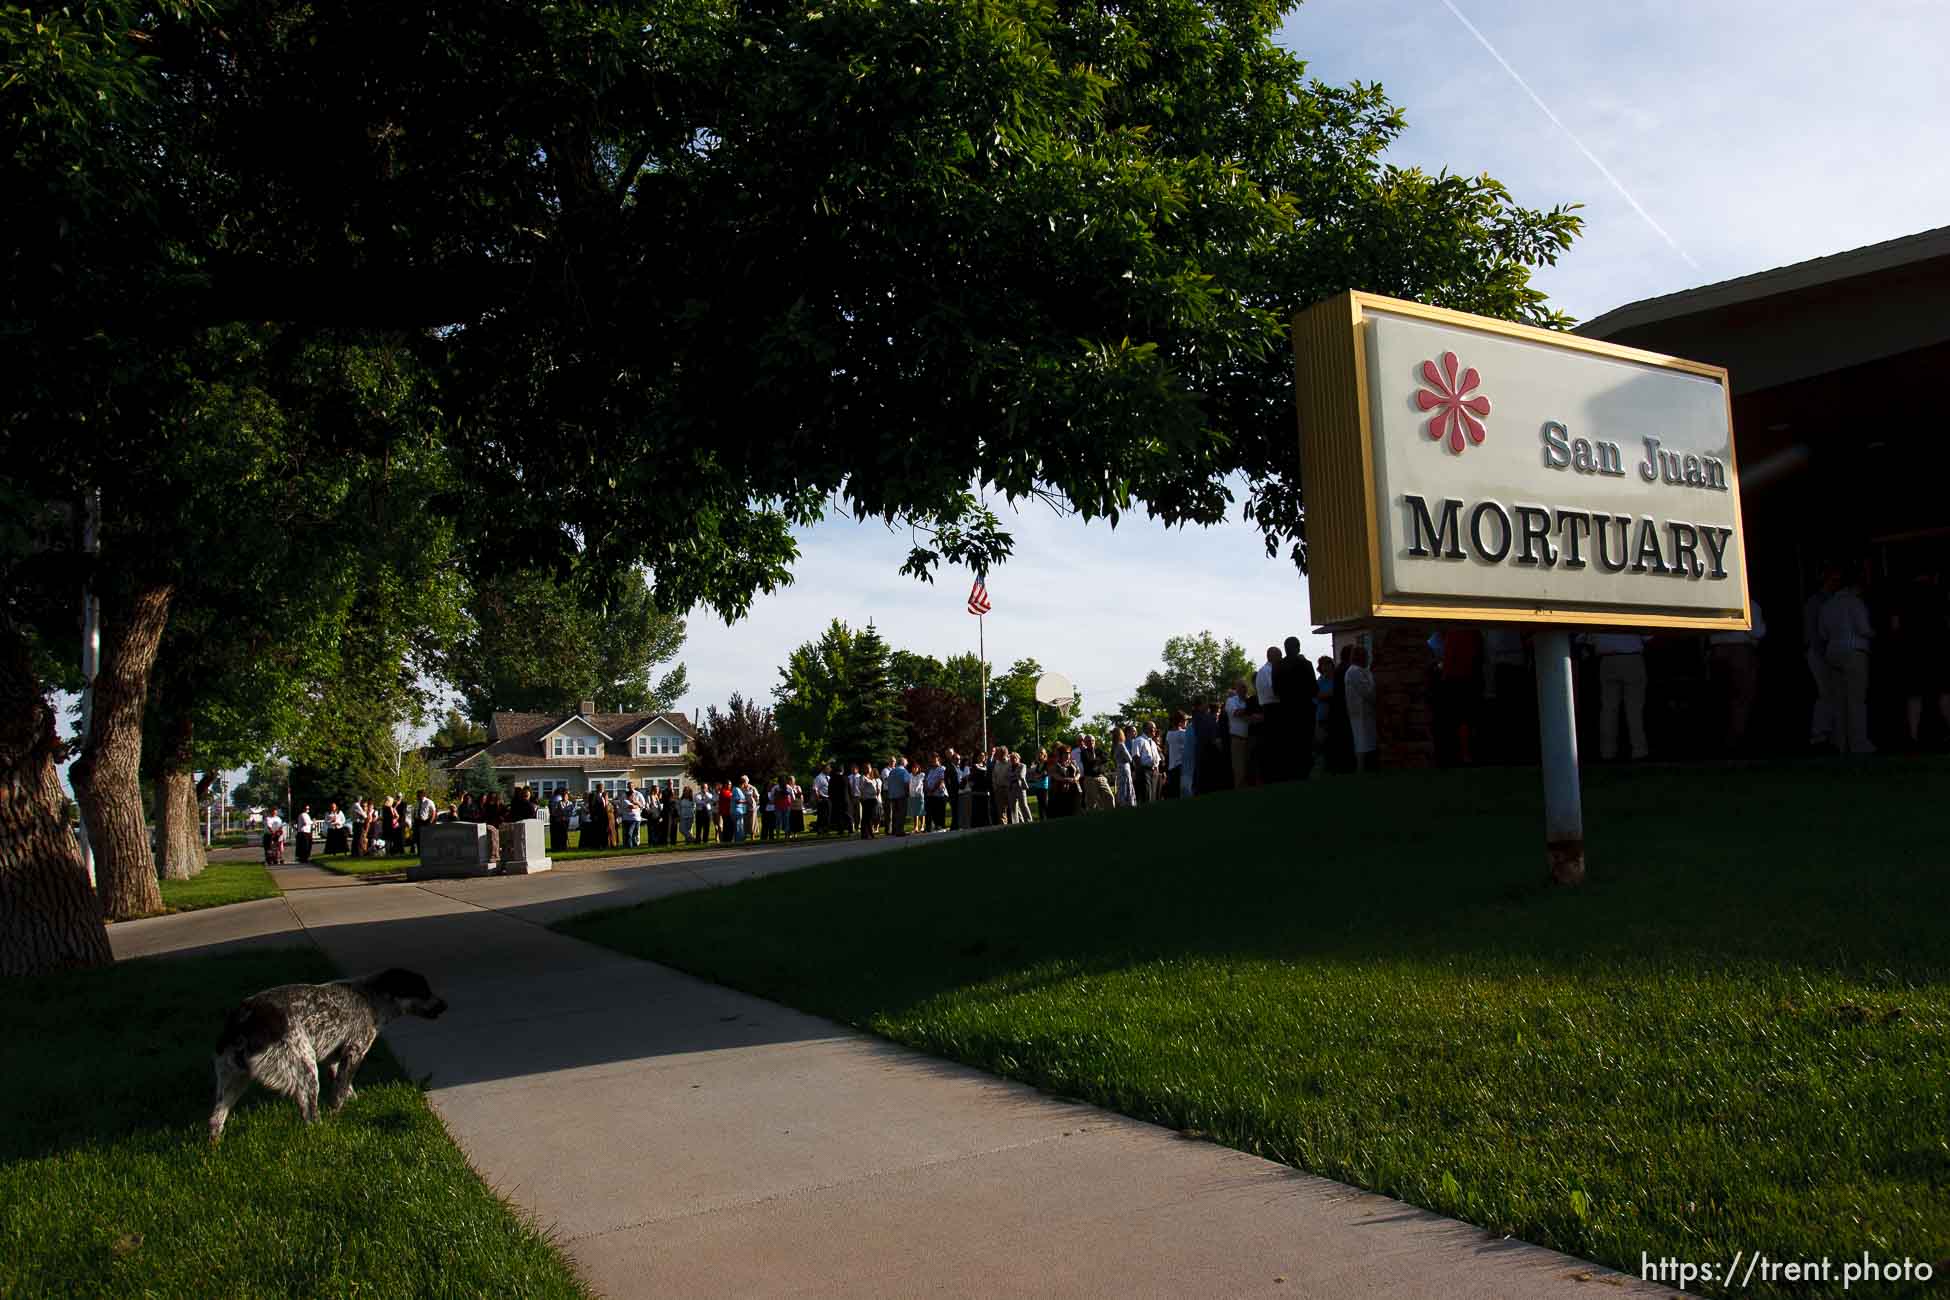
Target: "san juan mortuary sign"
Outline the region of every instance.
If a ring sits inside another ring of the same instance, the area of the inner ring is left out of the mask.
[[[1747,581],[1725,369],[1519,325],[1362,293],[1348,293],[1301,312],[1294,325],[1314,623],[1347,628],[1385,619],[1515,621],[1564,626],[1732,630],[1748,627]]]
[[[1727,377],[1723,368],[1354,291],[1318,304],[1295,318],[1296,376],[1313,622],[1337,630],[1385,622],[1496,621],[1534,624],[1548,868],[1553,881],[1582,882],[1585,872],[1570,636],[1571,628],[1746,630],[1750,611]]]

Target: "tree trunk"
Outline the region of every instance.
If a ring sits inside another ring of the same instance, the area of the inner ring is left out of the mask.
[[[96,856],[97,887],[106,916],[115,920],[130,919],[162,910],[153,855],[143,813],[140,785],[143,711],[173,592],[172,584],[156,584],[137,591],[121,619],[106,630],[101,669],[96,681],[90,736],[70,774]]]
[[[25,642],[9,628],[0,629],[0,975],[32,975],[63,968],[102,966],[113,962],[100,904],[91,888],[75,837],[67,826],[56,760],[60,750],[54,712],[31,665]]]
[[[204,869],[193,759],[193,721],[186,709],[170,717],[163,725],[163,748],[156,788],[158,865],[162,879],[187,880]]]
[[[186,820],[190,831],[189,842],[193,863],[192,875],[201,873],[208,865],[208,858],[204,835],[203,800],[206,792],[202,784],[193,779],[187,783],[185,791],[186,809]]]

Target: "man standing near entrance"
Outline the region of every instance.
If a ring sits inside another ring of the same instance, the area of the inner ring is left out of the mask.
[[[1314,667],[1302,652],[1298,637],[1285,638],[1283,656],[1274,673],[1274,687],[1282,702],[1282,780],[1307,779],[1311,773],[1313,753],[1316,684]]]
[[[1821,631],[1822,611],[1842,585],[1840,567],[1831,564],[1824,568],[1819,586],[1803,605],[1804,659],[1815,684],[1816,696],[1810,721],[1809,746],[1827,746],[1835,741],[1836,702],[1833,695],[1830,672]]]
[[[1870,648],[1874,633],[1866,605],[1861,597],[1859,585],[1851,582],[1841,587],[1823,606],[1819,618],[1819,633],[1829,671],[1829,690],[1836,720],[1835,737],[1837,748],[1842,754],[1870,754],[1876,751],[1868,736],[1867,705]]]
[[[1758,689],[1759,643],[1767,634],[1758,603],[1754,603],[1751,610],[1752,630],[1711,633],[1708,638],[1712,671],[1726,702],[1723,748],[1726,753],[1736,755],[1745,752],[1748,727]]]
[[[1601,705],[1600,724],[1600,754],[1605,761],[1618,758],[1618,716],[1622,705],[1629,737],[1631,759],[1646,759],[1648,752],[1644,729],[1644,711],[1647,678],[1644,659],[1645,635],[1632,633],[1601,633],[1590,636],[1589,642],[1598,657]]]

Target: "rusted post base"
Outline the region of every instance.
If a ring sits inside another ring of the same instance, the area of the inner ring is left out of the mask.
[[[1569,632],[1558,627],[1539,631],[1534,642],[1537,670],[1541,761],[1545,796],[1545,835],[1551,883],[1561,885],[1580,885],[1586,876],[1575,719],[1574,691]]]

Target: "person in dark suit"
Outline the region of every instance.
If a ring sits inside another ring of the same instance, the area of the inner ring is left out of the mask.
[[[1281,768],[1283,779],[1307,779],[1311,772],[1313,757],[1314,705],[1317,692],[1317,680],[1314,666],[1301,652],[1299,638],[1290,636],[1284,642],[1284,657],[1275,669],[1275,690],[1281,702],[1282,726],[1279,741],[1283,748]]]
[[[945,756],[945,778],[948,802],[947,811],[948,829],[957,830],[961,828],[959,806],[959,798],[963,785],[960,773],[960,759],[956,751],[950,749]]]

